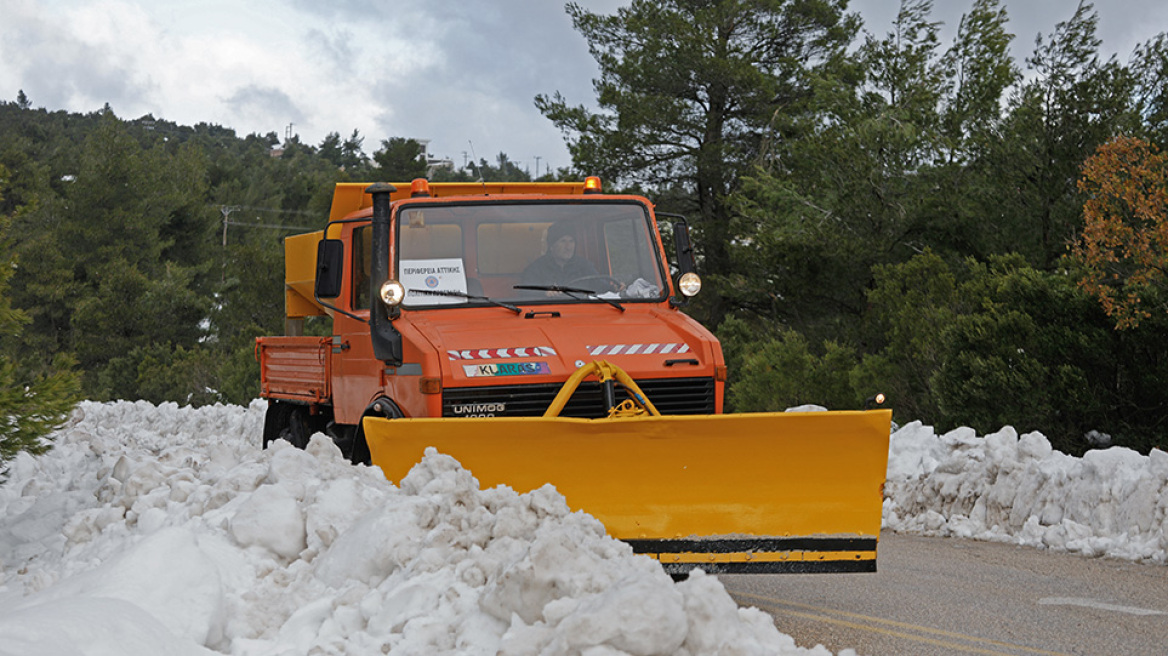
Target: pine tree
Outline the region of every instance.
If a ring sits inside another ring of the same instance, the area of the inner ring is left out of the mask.
[[[782,142],[811,95],[810,72],[841,54],[858,27],[858,18],[846,14],[841,0],[714,0],[708,2],[635,0],[612,16],[595,14],[572,2],[566,7],[577,30],[585,37],[601,71],[594,83],[599,111],[569,104],[560,93],[536,96],[536,106],[566,134],[575,168],[608,178],[613,184],[636,184],[663,193],[674,188],[685,191],[685,206],[677,208],[695,215],[705,273],[729,277],[733,268],[731,246],[737,239],[729,197],[739,186],[741,173],[760,157],[769,143]],[[723,288],[710,295],[709,323],[718,324],[728,309],[721,304]]]
[[[0,216],[0,466],[20,451],[36,454],[46,451],[50,444],[47,438],[51,432],[62,424],[79,397],[79,380],[70,368],[71,362],[67,357],[56,358],[53,370],[37,374],[18,357],[19,350],[17,341],[22,328],[28,321],[28,316],[11,306],[8,293],[8,284],[16,265],[7,231],[11,221],[9,217]],[[6,170],[0,166],[0,191],[7,180]]]
[[[373,158],[380,169],[376,172],[382,179],[395,182],[408,182],[426,176],[427,166],[422,145],[417,140],[398,137],[393,137],[382,141],[382,149],[373,154]]]

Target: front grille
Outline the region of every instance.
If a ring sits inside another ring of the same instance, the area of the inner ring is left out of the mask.
[[[508,385],[468,388],[452,388],[443,390],[443,417],[476,416],[542,416],[561,388],[561,384],[533,384],[529,385]],[[713,414],[715,409],[715,386],[713,378],[671,378],[635,381],[662,415],[690,415]],[[606,416],[601,385],[596,382],[585,382],[580,384],[560,415],[565,417],[596,418]],[[618,403],[630,397],[619,383],[616,387]]]

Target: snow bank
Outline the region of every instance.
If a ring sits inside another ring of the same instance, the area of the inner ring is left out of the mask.
[[[595,656],[666,654],[828,654],[824,648],[800,649],[758,609],[739,609],[716,579],[699,573],[676,585],[656,563],[607,536],[595,518],[568,509],[562,496],[549,486],[521,495],[503,487],[486,490],[451,458],[431,451],[396,488],[375,468],[350,466],[328,440],[316,436],[304,452],[281,443],[266,451],[260,450],[264,406],[192,408],[124,403],[82,403],[48,455],[16,457],[0,493],[0,654],[234,654],[238,656],[378,653],[401,654],[585,654]]]
[[[1019,436],[1011,427],[980,438],[968,427],[937,436],[932,428],[915,422],[893,432],[885,493],[884,526],[898,531],[1002,541],[1096,556],[1107,556],[1160,563],[1168,562],[1168,537],[1165,530],[1168,513],[1168,453],[1154,449],[1148,457],[1122,447],[1089,451],[1080,459],[1053,450],[1048,440],[1038,432]]]

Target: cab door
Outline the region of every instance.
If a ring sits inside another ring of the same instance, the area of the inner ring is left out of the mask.
[[[332,354],[333,360],[333,392],[335,421],[344,424],[358,424],[366,407],[380,394],[382,387],[382,363],[374,358],[368,323],[370,296],[371,226],[367,224],[349,224],[344,227],[347,259],[348,280],[337,305],[362,319],[354,318],[341,313],[334,314]]]

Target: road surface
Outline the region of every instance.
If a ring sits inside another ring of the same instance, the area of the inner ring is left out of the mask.
[[[878,573],[872,574],[750,575],[718,576],[741,606],[755,606],[773,615],[780,631],[792,635],[800,646],[824,645],[835,652],[852,647],[860,656],[962,654],[1023,655],[1081,654],[1086,655],[1168,655],[1168,567],[1072,555],[998,543],[901,535],[883,532],[878,547]]]

